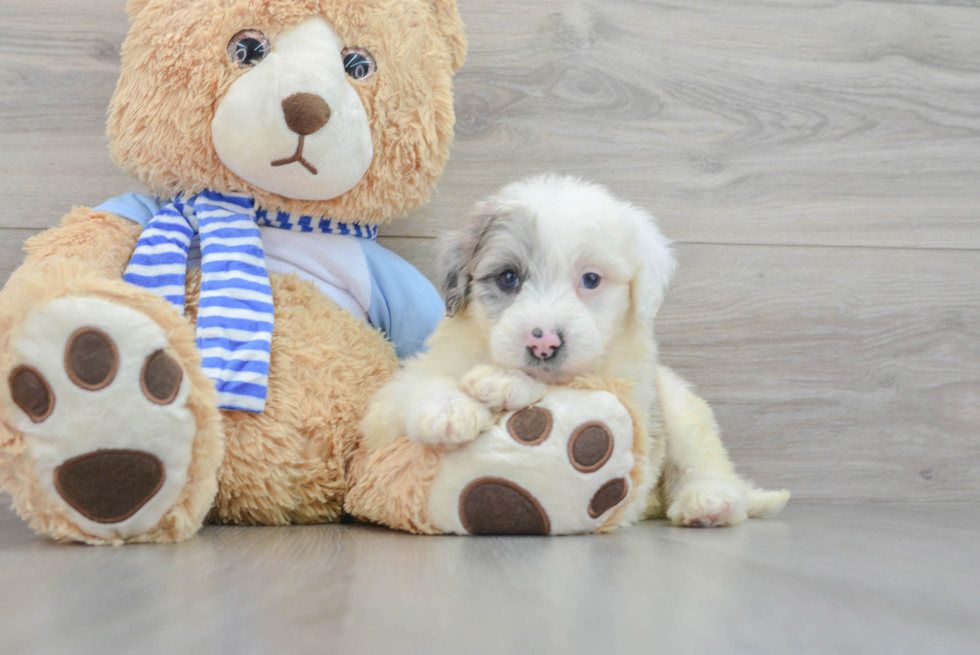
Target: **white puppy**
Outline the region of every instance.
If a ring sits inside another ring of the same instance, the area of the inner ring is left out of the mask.
[[[410,361],[376,396],[361,426],[368,444],[377,447],[404,435],[418,443],[449,449],[472,440],[494,423],[494,412],[522,409],[540,400],[552,387],[587,373],[634,380],[636,398],[663,422],[668,442],[668,462],[661,488],[668,505],[668,516],[680,525],[726,525],[781,509],[789,494],[758,491],[737,476],[720,441],[710,409],[672,372],[658,365],[653,323],[676,265],[668,244],[648,212],[612,196],[605,188],[573,178],[547,174],[512,184],[478,206],[467,227],[440,242],[439,273],[449,312],[429,341],[430,352]]]

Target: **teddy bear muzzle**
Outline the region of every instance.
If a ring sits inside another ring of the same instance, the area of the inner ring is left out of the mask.
[[[288,26],[272,40],[270,54],[241,72],[217,103],[211,126],[211,142],[219,159],[231,172],[258,189],[291,199],[308,200],[332,200],[355,188],[368,172],[374,158],[374,134],[362,94],[369,99],[374,91],[360,86],[346,71],[343,53],[347,45],[334,24],[321,14]]]
[[[318,95],[310,93],[294,93],[281,102],[285,120],[289,129],[299,136],[297,148],[294,154],[290,157],[272,161],[270,166],[279,167],[294,163],[299,163],[313,175],[318,175],[318,169],[302,156],[306,137],[320,131],[330,120],[332,112],[328,103]]]

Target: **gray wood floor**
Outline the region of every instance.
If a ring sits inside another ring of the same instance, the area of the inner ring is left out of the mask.
[[[364,526],[261,528],[208,527],[198,539],[179,545],[95,549],[54,544],[37,538],[15,517],[0,510],[0,652],[11,655],[53,653],[226,653],[238,655],[306,652],[380,655],[384,653],[567,653],[689,653],[775,655],[816,653],[969,654],[980,652],[980,582],[976,554],[980,505],[796,504],[778,518],[717,530],[678,529],[656,521],[600,537],[530,538],[420,538]]]
[[[434,204],[383,230],[383,242],[431,274],[432,237],[458,222],[475,200],[517,176],[551,169],[586,175],[656,212],[667,235],[677,240],[682,269],[658,324],[665,360],[692,380],[715,407],[737,464],[763,484],[788,486],[802,499],[897,501],[980,501],[980,40],[980,3],[971,1],[749,0],[460,0],[472,48],[457,85],[458,140]],[[104,151],[103,116],[118,73],[118,49],[127,29],[122,0],[2,0],[0,18],[0,281],[18,265],[22,240],[53,223],[74,204],[93,204],[139,186],[114,168]]]

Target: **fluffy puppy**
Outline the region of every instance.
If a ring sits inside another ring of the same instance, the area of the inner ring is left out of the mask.
[[[739,477],[723,446],[711,408],[668,368],[659,365],[653,323],[676,265],[668,244],[648,212],[612,196],[605,188],[570,177],[543,175],[512,184],[478,206],[465,228],[441,240],[438,271],[449,314],[428,341],[428,353],[408,362],[375,397],[361,426],[368,446],[379,446],[405,435],[414,442],[449,449],[474,439],[494,422],[494,412],[518,410],[538,402],[552,387],[586,374],[633,380],[635,396],[651,417],[650,433],[664,434],[668,458],[656,493],[650,496],[647,516],[664,515],[678,525],[703,526],[730,525],[780,511],[790,497],[787,491],[764,491]]]
[[[514,183],[478,206],[467,227],[441,240],[438,271],[449,313],[429,341],[430,352],[408,363],[376,397],[362,425],[369,445],[378,446],[404,434],[417,443],[449,448],[470,441],[492,424],[492,411],[520,409],[536,402],[553,386],[566,383],[579,375],[596,374],[634,380],[638,401],[650,408],[657,402],[657,354],[652,324],[676,265],[668,244],[648,212],[612,196],[605,188],[568,177],[545,175]]]

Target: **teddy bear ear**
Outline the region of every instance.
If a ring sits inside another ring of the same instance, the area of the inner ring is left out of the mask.
[[[456,0],[428,0],[432,5],[440,28],[449,46],[452,59],[453,70],[458,71],[462,66],[466,58],[467,46],[465,31],[465,27],[459,14]]]
[[[139,14],[145,7],[148,4],[149,0],[128,0],[126,7],[126,11],[128,15],[130,23],[134,22]]]

